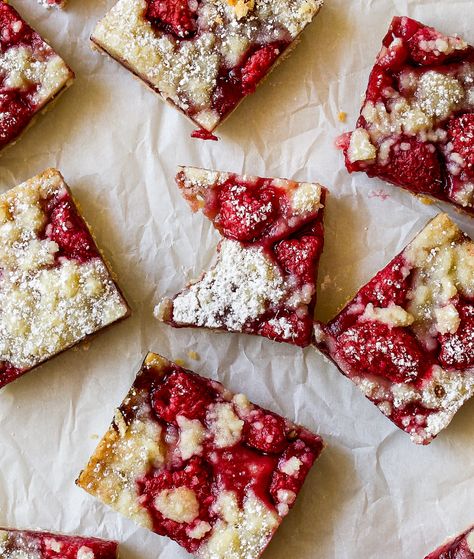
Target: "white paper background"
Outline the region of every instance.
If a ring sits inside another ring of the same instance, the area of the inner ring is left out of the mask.
[[[366,281],[398,252],[438,209],[424,205],[406,193],[360,174],[349,177],[333,144],[336,136],[354,125],[373,60],[393,14],[407,14],[448,32],[460,32],[473,44],[473,0],[329,0],[292,55],[222,127],[219,143],[191,140],[192,126],[111,60],[90,51],[88,37],[94,24],[115,0],[69,0],[68,12],[45,11],[32,0],[12,0],[12,4],[47,38],[77,72],[77,81],[53,110],[0,158],[0,189],[6,190],[51,165],[62,170],[116,273],[134,311],[132,318],[100,334],[87,350],[70,351],[0,391],[0,524],[88,534],[119,539],[124,559],[188,557],[176,544],[137,527],[74,486],[74,481],[102,435],[133,380],[143,356],[149,348],[173,359],[184,358],[195,371],[219,379],[235,391],[245,391],[252,400],[306,425],[323,436],[329,445],[313,470],[296,504],[264,556],[268,559],[301,559],[422,558],[448,536],[474,522],[474,401],[459,412],[449,428],[430,447],[416,447],[318,353],[249,336],[174,329],[153,320],[152,308],[161,296],[173,293],[211,261],[218,236],[203,215],[192,215],[173,182],[177,163],[248,173],[320,181],[331,190],[326,216],[326,246],[320,276],[326,287],[320,293],[317,316],[327,320]],[[454,214],[467,233],[474,234],[474,220]],[[348,112],[347,125],[338,122],[338,111]],[[186,353],[196,351],[202,359],[193,362]]]

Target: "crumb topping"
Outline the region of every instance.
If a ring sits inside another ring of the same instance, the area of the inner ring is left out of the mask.
[[[119,0],[109,13],[98,23],[91,38],[114,57],[123,62],[133,71],[154,87],[165,99],[169,99],[185,113],[206,130],[212,131],[226,113],[238,103],[245,93],[241,91],[227,95],[220,91],[217,96],[226,96],[225,109],[215,97],[220,78],[225,75],[234,67],[240,71],[240,65],[245,62],[245,57],[261,46],[280,41],[286,45],[296,38],[319,10],[323,0],[202,0],[196,4],[196,17],[198,32],[189,40],[182,40],[172,34],[157,29],[144,17],[147,7],[147,0]]]

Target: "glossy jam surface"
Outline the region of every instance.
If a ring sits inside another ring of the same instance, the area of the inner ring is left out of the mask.
[[[371,177],[378,177],[418,194],[426,194],[457,205],[470,212],[474,211],[474,180],[472,155],[474,142],[474,49],[457,36],[449,37],[410,18],[395,16],[371,74],[356,131],[340,138],[338,146],[344,150],[347,168],[350,172],[364,171]]]
[[[150,469],[136,481],[137,498],[152,519],[154,532],[173,538],[190,552],[197,552],[221,525],[223,516],[229,524],[238,523],[239,515],[243,515],[248,499],[256,499],[263,512],[277,519],[285,515],[300,489],[309,470],[323,448],[321,438],[273,413],[250,403],[243,395],[234,396],[219,383],[199,376],[168,361],[164,366],[151,363],[144,366],[132,389],[134,393],[141,394],[151,411],[149,421],[159,424],[162,434],[162,454],[164,458],[162,466]],[[191,449],[185,445],[190,427],[199,435]],[[120,411],[129,424],[137,411],[124,406]],[[183,499],[182,505],[174,503],[171,513],[166,506],[172,498]],[[258,545],[260,551],[269,543],[265,540]],[[231,502],[230,508],[222,507],[224,502]],[[195,528],[205,526],[204,534]],[[286,495],[291,495],[290,501],[286,504]]]
[[[29,559],[116,559],[118,544],[115,542],[86,537],[61,535],[52,533],[17,530],[13,530],[5,528],[0,528],[0,556],[4,559],[13,559],[20,556]]]

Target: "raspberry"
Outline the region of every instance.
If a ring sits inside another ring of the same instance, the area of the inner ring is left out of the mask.
[[[77,559],[79,549],[84,546],[92,550],[95,556],[101,559],[115,559],[117,545],[115,542],[111,542],[90,538],[76,537],[72,536],[62,537],[58,535],[50,535],[48,534],[40,539],[41,557],[48,559]],[[58,552],[56,546],[51,547],[51,540],[57,541],[60,545]]]
[[[404,41],[408,41],[416,32],[424,27],[421,23],[413,19],[403,16],[401,17],[397,16],[393,18],[389,31],[383,41],[383,45],[387,46],[391,44],[394,38],[400,38],[404,40]]]
[[[220,211],[219,223],[225,236],[241,241],[250,241],[260,236],[267,227],[274,219],[277,211],[276,194],[273,188],[267,187],[254,188],[247,185],[242,185],[234,183],[227,183],[219,193]]]
[[[152,408],[159,417],[169,423],[176,424],[176,417],[181,414],[189,419],[204,419],[209,404],[213,401],[214,395],[213,389],[202,379],[197,376],[181,370],[175,370],[168,375],[162,384],[156,389],[152,390],[151,395]]]
[[[469,178],[474,178],[474,113],[469,113],[451,120],[448,126],[448,137],[453,145],[453,152],[458,154],[463,158],[465,165],[463,171]]]
[[[262,47],[249,56],[241,71],[241,77],[242,91],[244,95],[254,92],[258,83],[266,74],[276,59],[282,51],[280,43],[273,43]]]
[[[146,12],[146,18],[156,27],[174,35],[180,39],[188,39],[195,35],[197,31],[197,12],[198,0],[191,0],[196,6],[192,9],[188,0],[147,0],[148,6]]]
[[[365,286],[359,292],[359,301],[365,305],[372,303],[377,307],[388,307],[391,303],[401,306],[405,306],[406,298],[411,282],[411,276],[405,262],[403,256],[399,256],[382,270]]]
[[[58,256],[62,256],[84,262],[99,255],[92,238],[84,222],[75,209],[70,200],[64,199],[60,201],[56,200],[50,215],[50,221],[47,228],[47,236],[58,244],[60,249]]]
[[[14,380],[22,374],[21,370],[16,368],[8,362],[0,361],[0,388],[8,384]]]
[[[421,142],[414,138],[405,137],[398,141],[390,150],[388,163],[384,166],[380,165],[369,166],[366,173],[370,176],[377,176],[394,183],[409,189],[415,192],[433,194],[439,192],[442,186],[442,175],[441,168],[437,153],[435,148],[432,144]]]
[[[303,236],[297,239],[284,240],[278,243],[274,248],[277,259],[286,272],[297,276],[300,280],[302,284],[307,283],[314,283],[316,263],[321,252],[323,243],[322,238],[318,238],[313,236]]]
[[[311,343],[312,332],[313,326],[312,319],[308,313],[300,317],[296,312],[288,312],[280,311],[277,316],[262,322],[260,327],[259,334],[275,341],[284,342],[289,342],[301,347],[305,347]]]
[[[22,42],[31,42],[32,36],[32,30],[20,17],[12,7],[7,4],[1,3],[0,6],[0,43],[3,53],[9,46],[18,45]]]
[[[453,53],[447,54],[436,49],[436,41],[440,41],[447,44],[457,39],[445,36],[433,28],[427,27],[423,27],[412,36],[407,43],[410,55],[414,62],[424,66],[434,65],[438,65],[443,63],[454,56],[458,56],[463,53],[464,49],[456,50]]]
[[[20,133],[26,126],[30,120],[33,110],[16,91],[5,91],[0,94],[0,112],[2,115],[2,120],[0,130],[0,147],[5,145],[20,134]]]
[[[394,82],[393,78],[385,69],[380,66],[376,65],[373,69],[370,75],[366,95],[366,101],[378,102],[383,96],[382,92],[386,89],[393,87]]]
[[[199,504],[199,514],[197,520],[208,521],[210,517],[209,509],[215,497],[211,489],[210,474],[209,467],[203,459],[195,457],[188,461],[184,467],[178,470],[162,470],[154,475],[150,474],[138,482],[138,488],[140,496],[140,504],[147,508],[154,520],[153,528],[158,534],[167,536],[172,538],[190,552],[194,553],[202,541],[188,537],[187,530],[193,523],[178,522],[165,517],[156,509],[154,502],[157,496],[164,491],[184,487],[193,491]]]
[[[440,348],[439,360],[444,367],[452,367],[461,370],[474,365],[474,316],[472,316],[472,307],[467,306],[469,310],[465,309],[461,309],[459,313],[461,317],[461,323],[457,331],[453,334],[445,334],[440,336],[441,350]]]
[[[364,374],[381,376],[398,383],[405,382],[413,382],[421,375],[428,365],[427,361],[415,337],[403,328],[397,327],[391,328],[385,324],[378,322],[364,322],[349,329],[340,336],[337,341],[337,350],[343,360],[355,369],[355,374],[360,375]]]
[[[270,485],[273,472],[277,464],[277,458],[272,456],[266,456],[258,453],[251,449],[238,445],[216,453],[216,458],[213,462],[214,474],[217,481],[219,489],[234,491],[236,494],[241,507],[246,494],[250,488],[263,502],[269,502],[268,489]]]
[[[409,53],[408,49],[404,43],[399,40],[395,40],[388,46],[383,49],[379,55],[377,61],[378,66],[392,72],[396,72],[400,70],[408,59]]]
[[[286,437],[286,424],[284,419],[270,412],[265,411],[261,409],[257,409],[252,414],[249,420],[245,422],[244,431],[244,437],[246,444],[260,451],[271,454],[280,454],[288,445]]]
[[[285,451],[279,461],[279,468],[275,470],[271,481],[270,492],[273,498],[276,502],[280,501],[279,495],[279,491],[290,491],[297,494],[301,488],[306,477],[317,455],[314,451],[301,440],[295,440]],[[281,470],[285,468],[285,464],[293,458],[296,458],[294,471],[287,473]]]

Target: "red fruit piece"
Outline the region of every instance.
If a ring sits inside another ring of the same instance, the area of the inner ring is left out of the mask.
[[[5,145],[18,135],[26,126],[31,119],[32,109],[20,96],[15,90],[10,91],[3,91],[0,95],[0,112],[2,115],[0,130],[0,146]]]
[[[11,7],[3,3],[0,6],[0,44],[2,48],[2,51],[13,45],[18,45],[22,42],[31,42],[32,29],[25,23],[21,19]]]
[[[303,236],[298,239],[283,240],[274,246],[275,253],[278,261],[287,273],[295,275],[300,279],[302,284],[307,283],[314,283],[315,277],[315,269],[316,263],[322,249],[322,238],[311,236]]]
[[[367,167],[367,174],[370,176],[377,176],[405,187],[413,191],[422,193],[433,194],[439,192],[442,186],[442,173],[438,155],[434,146],[428,143],[420,142],[414,138],[410,138],[406,137],[397,142],[390,150],[389,159],[386,165],[375,165]]]
[[[253,490],[257,497],[266,503],[270,501],[268,492],[273,472],[277,464],[277,458],[273,456],[266,456],[258,453],[254,450],[238,445],[237,446],[221,451],[215,453],[215,459],[213,463],[214,474],[219,490],[227,490],[236,492],[240,507],[242,505],[244,498],[249,489]]]
[[[355,369],[355,374],[361,375],[366,374],[384,377],[394,382],[413,382],[426,370],[428,363],[415,337],[404,329],[399,327],[391,328],[386,324],[375,322],[364,322],[349,329],[337,338],[337,350],[343,360]]]
[[[270,223],[274,220],[277,210],[276,194],[274,189],[270,187],[253,188],[249,185],[229,183],[224,186],[219,194],[220,210],[219,222],[223,235],[241,241],[249,241],[259,237]]]
[[[58,256],[63,256],[83,262],[99,256],[97,249],[85,223],[79,215],[71,202],[67,199],[56,201],[50,214],[50,220],[46,230],[47,236],[58,244],[60,249]]]
[[[311,343],[313,324],[311,316],[307,313],[300,317],[295,311],[291,313],[280,311],[277,316],[262,323],[261,327],[259,331],[260,335],[264,336],[272,340],[281,342],[290,341],[296,346],[305,347]]]
[[[8,384],[14,380],[22,374],[22,370],[18,369],[9,363],[4,361],[0,361],[0,388]]]
[[[447,59],[460,54],[468,48],[456,50],[452,53],[447,54],[439,50],[436,43],[440,42],[445,45],[457,39],[450,38],[442,34],[433,28],[427,27],[423,27],[416,32],[409,40],[407,44],[410,52],[410,55],[414,62],[424,66],[439,64],[444,63]],[[460,38],[458,43],[462,44]]]
[[[297,440],[288,446],[279,461],[278,466],[273,475],[270,488],[270,492],[273,498],[276,502],[280,501],[279,491],[290,491],[296,494],[300,491],[302,485],[317,455],[314,451],[301,440]]]
[[[146,18],[156,27],[174,35],[180,39],[188,39],[195,35],[197,31],[197,14],[198,0],[147,0]],[[190,6],[191,1],[194,5],[192,10]]]
[[[441,349],[439,359],[443,366],[449,368],[464,369],[474,365],[474,317],[472,314],[472,307],[466,306],[468,308],[462,308],[459,313],[461,317],[461,323],[454,334],[445,334],[440,336]]]
[[[411,275],[403,256],[399,255],[387,267],[382,270],[365,286],[359,292],[358,301],[364,304],[371,303],[378,307],[387,307],[392,303],[400,306],[404,306],[409,288],[411,283]]]
[[[373,69],[370,75],[366,95],[366,101],[370,101],[375,102],[383,98],[382,92],[388,88],[392,88],[394,82],[393,77],[389,74],[387,70],[378,65],[376,65]]]
[[[463,172],[471,178],[474,178],[474,113],[468,113],[451,120],[448,126],[448,137],[453,145],[453,152],[458,154],[464,159],[465,165],[463,168]]]
[[[249,56],[241,71],[241,76],[242,92],[246,95],[254,92],[258,83],[267,73],[270,68],[282,51],[282,46],[278,43],[273,43],[262,47]]]
[[[400,39],[395,39],[392,43],[383,49],[378,56],[377,63],[381,68],[388,70],[392,72],[396,72],[400,70],[408,59],[409,53],[408,49],[404,42]]]
[[[388,33],[384,39],[383,43],[386,47],[392,43],[393,38],[400,38],[407,42],[418,30],[424,27],[421,23],[413,19],[409,18],[405,16],[395,16],[393,19]]]
[[[172,538],[190,552],[194,553],[202,542],[189,537],[187,529],[200,520],[209,521],[209,509],[214,499],[210,484],[210,474],[209,467],[203,459],[194,457],[180,470],[162,470],[154,475],[148,475],[138,483],[141,505],[147,508],[154,520],[153,527],[154,531],[161,535],[165,535]],[[163,516],[155,505],[156,498],[164,491],[176,489],[182,487],[192,490],[199,504],[199,512],[198,517],[190,522],[179,522]]]
[[[101,559],[116,559],[117,555],[117,545],[115,542],[103,541],[93,538],[88,538],[69,536],[65,537],[51,534],[42,537],[40,541],[41,555],[43,559],[76,559],[80,548],[85,546],[91,550],[95,556]],[[51,547],[52,540],[56,543]]]
[[[286,424],[284,419],[272,413],[257,408],[245,422],[244,429],[244,439],[247,445],[266,453],[273,454],[281,453],[285,449],[288,444],[286,437]]]
[[[203,379],[181,370],[175,370],[169,374],[159,387],[151,391],[151,398],[152,408],[159,417],[169,423],[176,424],[176,417],[181,414],[189,419],[204,419],[208,406],[213,400],[214,392],[210,385]]]

